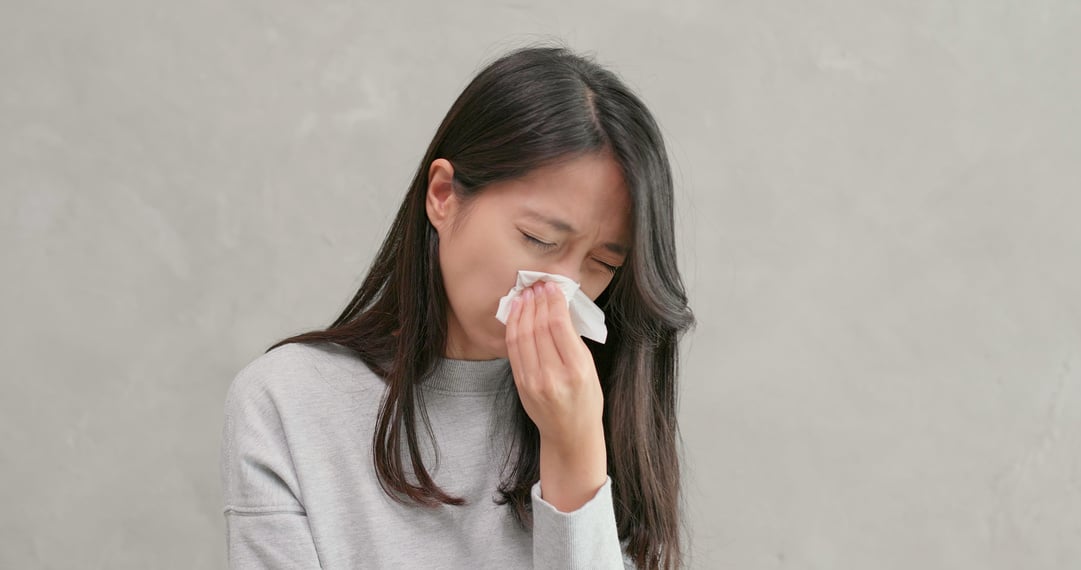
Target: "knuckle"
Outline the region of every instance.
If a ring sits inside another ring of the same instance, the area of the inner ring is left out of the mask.
[[[554,332],[561,333],[565,332],[568,329],[566,321],[561,319],[553,319],[549,325]]]
[[[533,392],[536,396],[545,400],[549,400],[553,399],[555,395],[555,391],[551,382],[546,381],[535,383]]]

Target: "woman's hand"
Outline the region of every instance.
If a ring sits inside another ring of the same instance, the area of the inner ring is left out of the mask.
[[[541,281],[528,288],[514,301],[507,321],[506,340],[515,383],[524,408],[539,429],[541,442],[541,475],[543,498],[564,512],[573,511],[590,499],[607,478],[606,455],[603,427],[603,395],[592,355],[574,328],[563,292],[554,284]]]

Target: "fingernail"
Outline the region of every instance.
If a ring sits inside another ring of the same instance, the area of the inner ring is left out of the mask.
[[[531,299],[532,297],[532,289],[528,288],[523,292],[523,297],[527,300]]]

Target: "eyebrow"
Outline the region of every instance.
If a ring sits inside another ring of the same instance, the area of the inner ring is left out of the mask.
[[[566,233],[578,233],[568,222],[561,219],[547,216],[536,211],[527,209],[524,215],[529,218],[543,222],[549,225],[558,231]],[[602,243],[603,247],[617,254],[626,256],[628,252],[628,248],[620,244],[611,242]]]

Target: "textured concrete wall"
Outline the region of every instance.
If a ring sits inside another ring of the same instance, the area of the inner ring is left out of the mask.
[[[217,458],[224,391],[233,374],[277,338],[331,322],[358,284],[439,121],[481,62],[522,43],[553,36],[596,54],[637,88],[663,124],[676,170],[682,264],[701,326],[687,339],[681,406],[693,568],[922,569],[1067,569],[1081,561],[1081,66],[1081,7],[1074,0],[706,1],[581,3],[407,2],[54,2],[0,2],[0,249],[3,253],[0,434],[0,568],[224,568]]]

